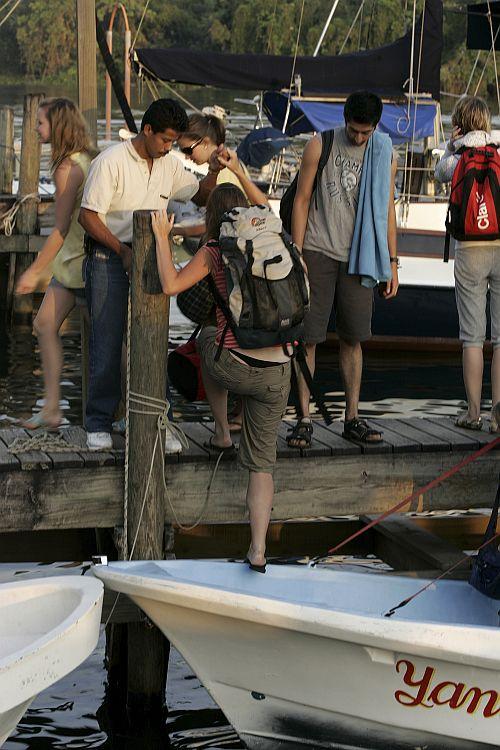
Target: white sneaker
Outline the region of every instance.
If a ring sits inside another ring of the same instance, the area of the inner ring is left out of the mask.
[[[167,425],[165,435],[165,454],[174,454],[182,452],[182,445],[180,441],[174,432]]]
[[[112,449],[113,445],[111,434],[106,432],[87,432],[87,448],[92,451],[105,450]]]

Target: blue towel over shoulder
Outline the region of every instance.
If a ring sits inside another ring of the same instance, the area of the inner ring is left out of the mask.
[[[391,279],[391,269],[387,239],[388,207],[391,179],[392,143],[389,137],[385,134],[375,131],[368,141],[364,157],[356,218],[349,259],[348,274],[361,275],[361,285],[372,288],[380,281],[387,281]]]

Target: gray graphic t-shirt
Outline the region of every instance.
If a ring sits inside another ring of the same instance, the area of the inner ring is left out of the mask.
[[[320,252],[342,262],[348,261],[354,228],[362,169],[366,143],[361,146],[352,145],[345,132],[345,126],[335,128],[332,150],[328,161],[322,173],[321,180],[316,193],[312,196],[303,246],[307,249]]]

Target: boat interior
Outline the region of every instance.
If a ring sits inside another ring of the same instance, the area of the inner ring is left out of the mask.
[[[155,582],[168,581],[266,598],[288,603],[333,610],[370,617],[383,617],[385,613],[424,586],[428,581],[407,577],[375,573],[346,572],[318,567],[282,565],[268,565],[266,575],[254,574],[244,564],[193,560],[114,563],[109,566],[109,573],[115,571],[139,579],[147,587],[147,579]],[[431,586],[393,616],[399,620],[435,622],[458,625],[493,627],[500,627],[500,603],[481,594],[465,581],[439,581]]]

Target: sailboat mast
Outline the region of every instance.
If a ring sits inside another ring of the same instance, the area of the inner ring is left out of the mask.
[[[316,57],[318,54],[325,36],[337,7],[339,3],[339,0],[334,0],[333,4],[331,9],[327,20],[324,26],[321,34],[313,54],[313,57]]]

